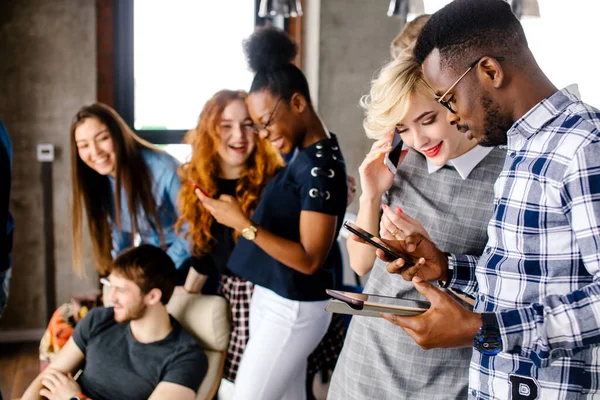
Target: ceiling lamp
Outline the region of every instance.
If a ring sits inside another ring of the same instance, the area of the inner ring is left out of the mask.
[[[423,0],[391,0],[389,4],[387,15],[390,17],[398,17],[406,21],[406,18],[409,13],[417,15],[421,15],[424,14],[424,4]]]
[[[302,8],[300,0],[261,0],[258,12],[258,16],[262,18],[269,17],[278,16],[282,16],[285,18],[302,16],[303,14]]]
[[[513,12],[518,19],[520,19],[524,16],[531,17],[540,17],[540,13],[539,4],[537,0],[506,0],[510,5]]]

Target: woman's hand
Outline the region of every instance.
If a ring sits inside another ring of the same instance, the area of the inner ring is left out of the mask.
[[[347,200],[347,207],[350,206],[353,202],[356,196],[356,188],[357,182],[355,177],[348,175],[347,180],[348,189]]]
[[[420,234],[429,240],[431,239],[428,233],[420,222],[404,213],[400,207],[396,207],[395,211],[386,205],[383,205],[383,214],[380,223],[380,237],[389,240],[402,240],[409,236],[417,233]]]
[[[201,193],[200,190],[196,189],[195,193],[203,205],[212,215],[218,223],[229,227],[239,232],[251,225],[251,221],[243,212],[236,199],[228,195],[222,195],[217,199],[210,198]]]
[[[380,199],[384,192],[388,190],[392,185],[394,176],[384,164],[384,159],[386,155],[391,149],[391,144],[394,134],[393,132],[378,140],[374,143],[366,157],[363,161],[359,168],[360,179],[362,191],[362,195],[367,199]],[[402,151],[398,166],[407,154],[408,149]]]
[[[183,292],[195,294],[196,293],[200,293],[207,279],[207,275],[202,274],[198,273],[194,267],[191,267],[188,273],[188,275],[182,288]],[[176,290],[180,287],[177,285]]]

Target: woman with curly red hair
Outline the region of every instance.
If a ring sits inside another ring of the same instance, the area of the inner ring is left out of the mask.
[[[285,154],[293,153],[286,166],[266,186],[252,216],[246,215],[233,197],[225,196],[215,199],[196,191],[202,204],[221,223],[233,228],[242,235],[228,262],[229,269],[255,283],[250,309],[250,338],[239,367],[233,400],[306,398],[307,358],[316,348],[330,326],[331,314],[324,311],[328,298],[325,289],[333,287],[333,273],[341,263],[341,258],[333,245],[341,228],[347,205],[348,190],[345,165],[337,137],[326,128],[312,103],[306,77],[292,62],[297,53],[297,46],[284,32],[272,27],[258,29],[244,44],[250,65],[255,74],[246,105],[260,136],[270,141],[272,146]]]
[[[195,192],[196,186],[212,197],[228,195],[236,199],[245,215],[251,215],[256,207],[261,193],[268,182],[282,167],[283,162],[278,152],[265,140],[258,137],[245,105],[246,93],[238,91],[222,90],[215,94],[206,104],[201,113],[197,127],[188,133],[185,140],[192,146],[192,158],[179,169],[183,179],[190,183],[183,186],[179,195],[180,218],[177,225],[181,231],[186,231],[185,235],[192,247],[192,265],[183,289],[189,292],[196,293],[201,291],[208,277],[220,277],[216,291],[228,300],[232,310],[233,326],[223,377],[231,382],[235,381],[238,366],[249,335],[248,329],[249,307],[253,284],[237,276],[227,268],[227,261],[239,237],[239,233],[217,222],[208,210],[199,203]],[[212,293],[209,287],[204,293]]]

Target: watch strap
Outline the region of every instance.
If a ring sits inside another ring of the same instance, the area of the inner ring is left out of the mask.
[[[447,275],[447,279],[446,281],[438,280],[438,284],[440,288],[444,288],[444,289],[448,288],[453,277],[454,271],[453,265],[454,257],[451,253],[445,253],[447,257],[448,261]]]

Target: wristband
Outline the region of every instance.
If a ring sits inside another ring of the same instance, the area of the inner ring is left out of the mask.
[[[448,262],[447,269],[447,280],[445,281],[438,280],[438,283],[439,287],[444,289],[448,288],[451,281],[453,277],[454,271],[453,264],[454,258],[453,254],[449,253],[445,253],[447,257]]]

